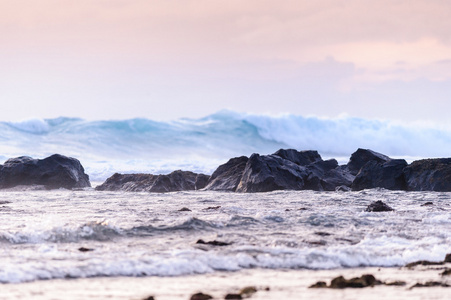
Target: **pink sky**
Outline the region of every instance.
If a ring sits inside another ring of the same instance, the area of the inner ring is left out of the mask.
[[[38,1],[0,0],[0,97],[3,107],[0,111],[0,120],[39,117],[76,116],[92,119],[145,117],[155,119],[173,119],[181,117],[199,117],[224,109],[257,113],[312,115],[334,117],[344,113],[352,116],[412,121],[427,120],[446,122],[451,105],[451,1],[399,1],[393,0],[363,1],[354,0],[340,1],[242,1],[185,0],[181,1],[87,0],[42,0]]]

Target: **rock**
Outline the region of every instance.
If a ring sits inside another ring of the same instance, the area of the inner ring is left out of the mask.
[[[213,207],[208,207],[203,210],[219,210],[217,209],[221,208],[221,206],[211,206]]]
[[[442,282],[434,281],[429,281],[425,283],[417,283],[411,287],[409,288],[411,289],[421,287],[449,287],[451,286],[447,284]]]
[[[304,186],[304,179],[308,174],[305,168],[290,161],[282,158],[276,155],[269,155],[261,156],[258,154],[252,154],[247,163],[241,180],[235,192],[265,192],[277,190],[301,190]]]
[[[77,251],[84,252],[94,251],[95,250],[91,248],[81,247],[77,249],[79,250]]]
[[[329,287],[334,289],[351,288],[362,288],[372,286],[379,284],[382,284],[382,282],[376,279],[373,275],[369,274],[365,274],[367,275],[363,275],[360,277],[356,277],[348,280],[341,276],[338,277],[333,279]]]
[[[188,211],[192,211],[192,210],[186,207],[184,207],[180,209],[177,211],[183,212]]]
[[[35,159],[25,156],[8,159],[3,166],[0,166],[0,188],[9,188],[21,185],[27,186],[32,185],[41,185],[48,189],[56,189],[61,188],[72,189],[90,187],[89,176],[84,173],[84,168],[77,159],[56,154],[44,159]]]
[[[248,160],[247,156],[243,156],[239,157],[233,158],[226,163],[220,166],[214,171],[209,180],[204,190],[225,191],[230,191],[235,192],[239,184]]]
[[[230,243],[228,243],[214,240],[212,241],[205,242],[204,240],[200,239],[195,243],[198,244],[205,244],[215,246],[227,246],[232,244]]]
[[[155,300],[154,296],[149,296],[143,299],[144,300]]]
[[[406,184],[403,170],[407,166],[407,162],[403,159],[391,159],[386,162],[378,162],[374,160],[368,162],[362,167],[352,183],[352,191],[359,191],[364,189],[381,188],[392,190],[406,190]]]
[[[280,149],[273,154],[282,158],[290,161],[298,165],[302,166],[306,166],[310,164],[318,161],[322,161],[322,159],[318,152],[313,150],[299,151],[292,149]]]
[[[199,174],[188,171],[178,170],[166,175],[138,174],[119,174],[117,173],[108,178],[103,184],[96,187],[96,190],[103,191],[119,191],[142,192],[156,192],[160,193],[178,191],[183,191],[196,190],[204,188],[207,181],[208,176],[203,174]]]
[[[451,191],[451,158],[441,158],[437,159],[427,159],[415,161],[404,169],[404,172],[408,191],[441,191],[446,192]]]
[[[347,167],[349,171],[352,175],[356,176],[360,170],[364,165],[370,161],[374,161],[380,163],[384,163],[390,160],[390,158],[384,155],[374,151],[367,149],[363,149],[359,148],[357,151],[352,154],[350,160],[347,165]]]
[[[412,268],[419,265],[425,266],[436,265],[441,265],[445,263],[443,262],[433,262],[425,260],[420,260],[422,261],[417,261],[410,263],[406,264],[405,267],[410,268]]]
[[[318,282],[308,287],[311,288],[326,288],[328,287],[326,282],[322,281],[318,281]]]
[[[451,253],[447,254],[446,255],[444,261],[444,263],[451,263]]]
[[[451,275],[451,269],[447,269],[449,268],[445,269],[442,273],[439,274],[442,276],[447,276]]]
[[[207,294],[200,293],[196,293],[191,296],[190,300],[206,300],[213,299],[213,297]]]
[[[364,210],[367,212],[381,212],[391,211],[395,210],[383,202],[379,200],[374,202],[373,202]]]
[[[239,294],[235,294],[229,293],[231,294],[227,294],[224,299],[243,299],[241,295]]]
[[[249,287],[245,287],[240,290],[239,294],[243,296],[244,297],[249,297],[255,293],[257,292],[257,288],[253,286],[247,286]]]
[[[320,160],[310,164],[306,168],[309,173],[306,179],[304,179],[305,183],[304,189],[309,189],[317,191],[335,191],[337,187],[343,186],[350,187],[355,177],[349,172],[347,168],[338,167],[338,163],[335,159],[331,159],[326,161]]]
[[[425,206],[433,206],[434,205],[433,202],[427,202],[421,205],[422,207]]]

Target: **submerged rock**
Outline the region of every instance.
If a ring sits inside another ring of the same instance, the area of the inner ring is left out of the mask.
[[[213,299],[213,297],[207,294],[200,293],[196,293],[191,296],[190,300],[206,300]]]
[[[360,277],[350,278],[352,279],[346,279],[342,276],[337,277],[332,280],[329,286],[323,281],[320,281],[310,286],[310,288],[330,288],[334,289],[355,288],[359,288],[372,287],[376,285],[386,284],[381,281],[376,279],[373,275],[369,274],[365,274]]]
[[[48,189],[55,189],[62,188],[71,189],[82,188],[91,186],[88,175],[84,173],[84,169],[80,162],[76,159],[58,154],[55,154],[44,159],[34,159],[30,157],[24,156],[10,159],[5,162],[3,166],[0,166],[0,188],[9,188],[21,185],[27,186],[34,185],[41,185]]]
[[[232,244],[230,243],[228,243],[214,240],[212,241],[205,242],[204,240],[200,239],[195,243],[198,244],[202,244],[216,246],[227,246]]]
[[[381,212],[391,211],[395,210],[383,202],[379,200],[374,202],[373,202],[364,210],[367,212]]]
[[[404,173],[406,181],[407,190],[412,191],[451,191],[451,158],[442,158],[438,159],[427,159],[415,161],[404,169]]]
[[[108,178],[103,184],[96,187],[96,190],[103,191],[119,191],[142,192],[156,192],[160,193],[178,191],[198,190],[204,188],[209,176],[203,174],[199,174],[188,171],[178,170],[166,175],[138,174],[119,174],[117,173]]]

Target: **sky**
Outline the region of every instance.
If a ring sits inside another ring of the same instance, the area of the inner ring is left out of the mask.
[[[0,0],[0,121],[65,116],[92,119],[124,119],[142,117],[157,120],[171,120],[184,117],[197,118],[225,109],[256,114],[288,114],[334,118],[343,115],[362,118],[448,124],[451,105],[451,1],[431,0],[345,0],[283,0],[152,0]]]

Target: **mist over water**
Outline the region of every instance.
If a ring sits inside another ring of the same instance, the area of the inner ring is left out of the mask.
[[[35,119],[17,122],[0,122],[0,159],[4,161],[8,158],[25,155],[40,158],[56,153],[79,158],[92,180],[103,180],[115,172],[124,172],[168,173],[176,169],[191,170],[197,172],[210,173],[220,164],[226,162],[229,158],[242,155],[248,156],[253,153],[270,154],[281,148],[294,148],[298,150],[317,150],[324,158],[335,157],[343,164],[357,148],[369,148],[393,157],[416,158],[439,157],[448,157],[451,152],[451,130],[415,125],[403,125],[391,122],[346,117],[334,119],[329,119],[292,115],[274,116],[236,113],[229,111],[222,111],[199,119],[183,119],[167,122],[159,122],[148,119],[110,120],[89,121],[77,118]]]

